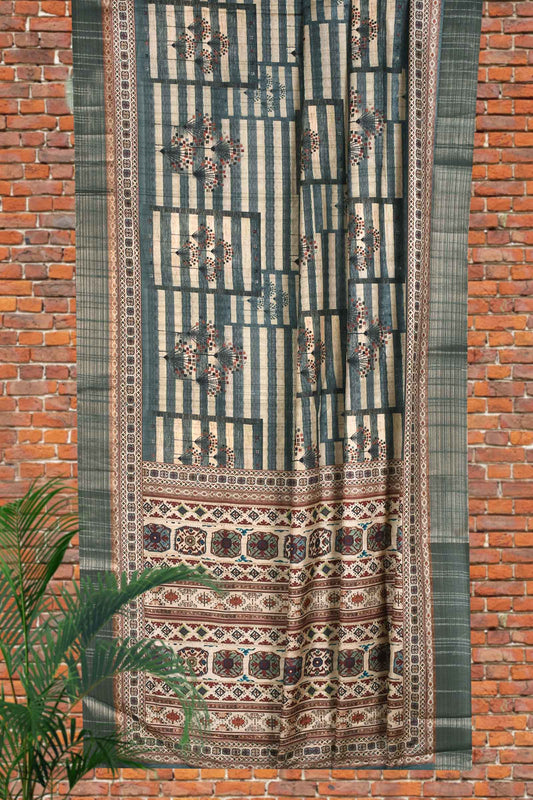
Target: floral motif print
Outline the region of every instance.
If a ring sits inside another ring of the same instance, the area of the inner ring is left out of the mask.
[[[301,165],[302,171],[308,169],[311,163],[312,154],[318,151],[320,144],[320,138],[318,132],[309,129],[303,130],[301,146]]]
[[[338,671],[340,676],[345,677],[353,677],[361,673],[364,667],[364,655],[362,651],[356,650],[345,650],[338,653]]]
[[[376,21],[369,18],[361,18],[360,10],[353,8],[351,18],[351,54],[352,60],[359,59],[363,53],[367,51],[369,43],[377,37],[378,31],[378,25]]]
[[[396,533],[396,548],[400,553],[402,552],[403,540],[403,531],[402,527],[398,527]]]
[[[179,58],[186,60],[193,61],[204,74],[212,73],[214,66],[218,64],[222,55],[226,54],[229,49],[229,38],[220,31],[211,31],[211,27],[208,21],[201,17],[196,17],[186,30],[179,34],[178,39],[173,45]]]
[[[165,359],[169,362],[176,376],[183,380],[195,380],[209,395],[214,396],[220,393],[229,382],[230,374],[243,369],[246,355],[242,349],[236,348],[233,344],[224,342],[221,336],[211,322],[200,321],[188,330],[179,334],[174,349],[165,355]]]
[[[223,467],[233,468],[235,458],[233,449],[226,445],[221,445],[217,450],[213,457],[216,462],[218,466]]]
[[[380,235],[378,230],[372,226],[365,228],[364,219],[357,214],[350,214],[348,218],[348,230],[347,234],[349,261],[351,269],[357,271],[362,271],[368,268],[373,255],[380,248]]]
[[[225,650],[221,650],[214,654],[213,659],[213,672],[220,677],[237,677],[242,674],[243,668],[243,654],[237,651]]]
[[[333,665],[333,651],[329,649],[321,649],[315,648],[308,651],[305,658],[305,677],[312,677],[325,676],[331,673]]]
[[[188,665],[192,672],[197,676],[205,675],[208,670],[208,652],[200,648],[192,647],[186,647],[179,650],[179,654],[184,662]]]
[[[316,558],[329,554],[331,547],[331,532],[326,529],[317,529],[312,531],[309,537],[309,556],[312,558]]]
[[[319,449],[317,445],[313,445],[305,446],[304,434],[301,429],[297,428],[296,430],[294,444],[294,458],[299,462],[307,469],[312,469],[318,467],[320,459]]]
[[[191,555],[201,555],[205,553],[206,549],[206,534],[204,530],[190,526],[181,526],[176,530],[175,543],[176,550],[182,554]]]
[[[256,559],[267,560],[274,558],[278,555],[278,535],[266,532],[253,532],[248,536],[247,543],[247,554],[251,557]]]
[[[390,656],[390,644],[379,644],[370,651],[369,656],[369,669],[377,673],[386,672],[389,670]]]
[[[393,672],[399,675],[403,675],[403,650],[399,650],[394,655],[392,668]]]
[[[162,148],[161,152],[166,156],[173,170],[179,172],[191,172],[206,191],[212,191],[223,184],[228,168],[238,163],[241,159],[244,148],[240,142],[218,132],[216,126],[209,116],[199,112],[183,125],[176,128],[169,145]]]
[[[310,262],[314,261],[316,252],[318,248],[318,245],[315,239],[307,236],[302,236],[300,240],[298,257],[295,262],[301,266],[305,266]]]
[[[356,131],[351,131],[349,139],[349,155],[350,163],[355,166],[361,162],[366,155],[365,142],[361,134]]]
[[[290,534],[285,538],[284,551],[284,555],[290,563],[298,563],[304,560],[306,553],[306,537],[298,534]]]
[[[374,355],[370,349],[364,343],[358,342],[354,350],[348,358],[348,363],[355,368],[361,377],[365,377],[375,366],[375,360]]]
[[[345,526],[341,528],[336,532],[335,539],[335,550],[344,555],[356,555],[362,550],[363,540],[363,532],[361,528],[354,528]]]
[[[309,384],[313,384],[317,383],[320,373],[320,365],[325,362],[326,354],[325,344],[320,340],[316,340],[312,331],[307,328],[300,328],[298,338],[297,364],[300,374]]]
[[[386,457],[386,445],[384,441],[378,437],[372,437],[370,430],[364,426],[359,426],[355,433],[350,438],[354,444],[347,443],[345,446],[345,461],[375,460],[382,459]]]
[[[261,309],[273,320],[277,319],[283,308],[287,307],[289,303],[289,295],[287,291],[279,289],[274,283],[267,282],[264,288],[264,292],[263,296],[249,299],[253,302],[257,309]]]
[[[212,229],[207,226],[203,225],[175,252],[180,258],[182,266],[192,270],[197,269],[207,282],[215,281],[217,277],[222,271],[225,264],[232,263],[233,249],[229,243],[222,239],[217,239]]]
[[[356,337],[355,346],[348,356],[348,363],[357,370],[361,377],[365,377],[375,367],[380,349],[385,346],[390,336],[391,331],[390,326],[381,323],[378,318],[368,319],[368,309],[361,299],[352,299],[349,309],[349,316],[347,326],[348,331]]]
[[[241,554],[241,548],[242,536],[236,531],[228,529],[219,529],[213,533],[211,541],[211,552],[217,556],[229,558],[235,558]]]
[[[384,118],[381,112],[373,108],[365,108],[358,92],[352,87],[350,93],[350,127],[351,125],[349,144],[350,163],[355,166],[367,157],[372,148],[372,144],[374,139],[382,134],[384,126]]]
[[[296,657],[286,657],[284,663],[284,668],[283,683],[286,685],[294,685],[300,680],[302,669],[302,656]]]
[[[387,523],[376,523],[369,527],[367,531],[367,549],[374,552],[387,549],[391,544],[391,525]]]
[[[204,432],[195,441],[194,446],[187,448],[183,454],[179,457],[181,463],[189,465],[216,465],[226,467],[233,467],[235,460],[234,450],[226,445],[219,446],[216,437],[211,432]]]
[[[280,673],[280,656],[272,652],[257,651],[251,654],[249,660],[249,672],[252,677],[256,677],[264,679],[275,679]]]
[[[260,84],[258,88],[246,90],[245,94],[252,99],[254,103],[259,103],[262,109],[267,112],[273,112],[275,108],[275,104],[276,98],[283,99],[286,95],[286,89],[285,85],[279,82],[274,82],[271,76],[267,75],[265,79]]]

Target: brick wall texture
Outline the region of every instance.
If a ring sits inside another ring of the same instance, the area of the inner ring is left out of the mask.
[[[73,798],[116,796],[127,798],[185,797],[352,798],[524,798],[533,796],[533,447],[533,266],[533,103],[533,2],[489,2],[485,2],[480,56],[477,131],[473,176],[469,263],[470,285],[470,449],[474,767],[468,773],[427,771],[211,769],[124,771],[120,780],[111,781],[103,769],[80,784]],[[66,91],[71,62],[69,3],[64,0],[0,0],[0,316],[0,498],[9,499],[20,494],[33,478],[61,476],[75,481],[76,471],[74,174],[73,123]],[[67,580],[78,572],[72,557],[60,576]]]

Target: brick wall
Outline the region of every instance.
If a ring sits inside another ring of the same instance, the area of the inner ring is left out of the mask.
[[[43,476],[74,476],[76,463],[74,309],[74,242],[73,121],[64,93],[72,59],[67,2],[56,0],[0,0],[0,197],[0,310],[3,324],[0,333],[0,448],[0,497],[9,497],[23,489],[32,478]]]
[[[110,783],[104,771],[80,785],[74,797],[122,796],[127,797],[288,797],[352,798],[533,797],[533,546],[530,516],[533,510],[533,347],[532,319],[533,249],[533,126],[528,121],[533,105],[533,2],[489,2],[484,9],[471,225],[470,292],[470,407],[472,618],[475,764],[469,773],[421,771],[234,770],[123,771],[122,781]],[[0,451],[0,496],[7,499],[21,492],[33,477],[58,475],[75,478],[74,220],[72,119],[66,99],[66,82],[71,61],[69,3],[62,0],[0,0],[0,284]],[[68,578],[77,567],[64,566],[63,577]]]

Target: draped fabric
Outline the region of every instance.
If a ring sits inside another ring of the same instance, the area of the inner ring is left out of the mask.
[[[89,575],[105,569],[126,572],[180,562],[204,566],[225,589],[222,595],[193,583],[165,586],[137,600],[117,623],[118,634],[162,639],[187,662],[211,716],[204,740],[180,751],[182,710],[163,680],[129,675],[97,691],[85,705],[88,726],[121,725],[151,763],[280,767],[369,766],[468,767],[471,759],[465,429],[466,240],[480,8],[476,0],[80,0],[74,3],[80,362],[80,484],[82,569]]]

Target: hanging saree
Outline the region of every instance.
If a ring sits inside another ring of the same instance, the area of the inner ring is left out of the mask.
[[[166,585],[138,599],[117,623],[119,635],[163,639],[187,664],[210,713],[208,731],[186,753],[179,747],[183,711],[163,681],[129,674],[98,690],[85,705],[87,726],[121,725],[151,763],[277,767],[468,767],[471,762],[470,669],[466,468],[466,254],[481,2],[472,0],[74,0],[76,157],[78,244],[81,560],[84,573],[136,571],[165,564],[202,565],[224,589],[222,595],[193,583]]]

